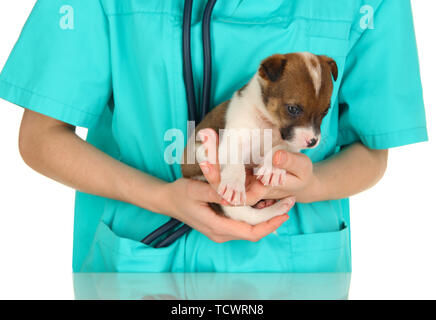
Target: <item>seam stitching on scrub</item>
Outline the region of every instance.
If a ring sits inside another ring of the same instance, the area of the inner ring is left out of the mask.
[[[302,249],[293,249],[292,253],[305,253],[310,252],[308,253],[317,252],[325,252],[337,250],[343,249],[344,246],[343,245],[336,247],[332,248],[320,249],[310,249],[306,250]]]
[[[136,245],[140,244],[144,247],[138,247],[139,249],[144,250],[155,250],[154,253],[155,253],[154,257],[158,256],[167,255],[167,250],[159,250],[162,249],[167,249],[165,248],[159,248],[159,249],[151,247],[141,243],[141,242],[127,238],[125,238],[117,236],[119,238],[118,241],[122,241],[126,240],[129,241],[133,241],[132,245],[138,246]],[[98,240],[97,243],[105,247],[110,251],[128,258],[137,258],[138,256],[133,253],[129,253],[123,252],[119,249],[118,250],[113,247],[113,246],[108,244],[101,240]],[[152,258],[152,256],[148,256],[145,258]]]
[[[414,127],[406,129],[403,129],[395,131],[391,131],[383,133],[371,134],[363,134],[359,132],[357,132],[358,135],[363,136],[377,136],[393,134],[398,133],[414,130],[421,129],[427,129],[427,127],[425,126],[421,126],[419,127]],[[355,130],[351,129],[340,129],[339,132],[355,132]]]
[[[342,23],[346,23],[348,24],[353,22],[353,20],[340,20],[317,18],[312,18],[301,16],[295,16],[291,17],[287,16],[274,16],[267,20],[257,21],[248,21],[240,20],[233,18],[229,17],[217,18],[211,20],[217,21],[233,23],[248,24],[263,24],[280,23],[287,22],[295,20],[303,20],[325,22]],[[151,14],[166,15],[174,17],[182,17],[182,15],[169,12],[149,11],[133,11],[129,12],[122,12],[106,13],[107,16],[120,16],[124,15],[147,14]],[[273,21],[273,20],[282,19],[279,21]]]
[[[354,21],[346,20],[331,20],[319,18],[312,18],[301,16],[295,16],[291,17],[287,16],[277,16],[275,17],[271,17],[271,18],[267,20],[257,21],[247,21],[228,18],[227,17],[223,18],[217,18],[213,20],[217,21],[241,24],[272,24],[276,23],[277,24],[286,22],[290,22],[296,20],[302,20],[322,22],[337,23],[343,23],[350,24]],[[278,20],[276,19],[280,19],[280,21],[275,21],[273,20]]]
[[[11,83],[3,79],[0,79],[0,82],[2,82],[10,86],[27,92],[33,95],[46,99],[50,100],[54,102],[58,103],[75,110],[92,116],[94,117],[98,117],[101,115],[88,112],[73,106],[69,105],[57,100],[47,96],[42,95],[33,91],[19,86]]]
[[[350,29],[352,31],[359,35],[363,34],[364,31],[365,33],[365,30],[358,27],[352,25]]]
[[[124,12],[106,13],[106,15],[110,17],[113,16],[131,15],[140,14],[150,14],[167,15],[173,17],[178,17],[182,18],[182,15],[168,12],[164,12],[142,11],[134,11],[132,12]]]
[[[308,35],[310,38],[321,39],[336,40],[340,40],[345,42],[349,42],[349,40],[348,38],[334,37],[329,36],[315,35],[311,35],[309,31]]]

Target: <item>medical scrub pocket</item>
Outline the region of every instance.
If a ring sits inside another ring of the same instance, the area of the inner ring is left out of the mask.
[[[96,231],[94,242],[88,258],[85,262],[81,271],[86,272],[161,272],[182,272],[183,268],[176,267],[182,265],[184,249],[180,242],[177,242],[168,247],[157,249],[144,244],[139,241],[121,237],[114,233],[106,223],[100,221]]]
[[[169,246],[164,248],[156,249],[151,246],[143,244],[140,240],[143,238],[143,233],[139,231],[136,236],[131,234],[125,234],[119,225],[114,231],[114,223],[117,224],[115,220],[117,211],[124,211],[123,207],[131,205],[114,200],[107,199],[105,209],[97,228],[91,249],[80,271],[85,272],[183,272],[183,267],[184,251],[183,242],[176,242]],[[134,210],[143,210],[138,208],[131,208]]]
[[[181,178],[180,164],[165,161],[166,148],[174,141],[170,133],[175,129],[187,140],[187,105],[183,77],[182,34],[183,0],[86,0],[38,0],[0,76],[0,97],[24,107],[73,125],[89,128],[87,142],[126,164],[168,182]],[[215,106],[231,98],[233,93],[247,83],[256,71],[261,60],[272,54],[307,51],[335,59],[339,72],[332,96],[331,107],[321,126],[322,139],[319,147],[305,152],[314,163],[327,159],[349,145],[359,142],[372,149],[385,149],[427,140],[426,124],[410,0],[240,0],[230,1],[218,0],[212,14],[212,93],[211,104]],[[169,220],[167,216],[148,211],[131,204],[77,192],[75,212],[73,271],[101,272],[349,272],[351,268],[349,199],[325,201],[307,204],[298,203],[289,213],[290,217],[276,232],[255,243],[247,241],[230,241],[219,245],[194,229],[168,247],[156,249],[141,243],[142,238]],[[194,84],[199,97],[203,74],[203,55],[201,21],[207,0],[195,0],[193,9],[191,35]]]

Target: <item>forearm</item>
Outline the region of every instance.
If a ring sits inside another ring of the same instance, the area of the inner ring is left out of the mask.
[[[376,184],[383,176],[387,166],[388,150],[371,150],[359,143],[355,143],[333,156],[323,161],[314,164],[313,171],[313,180],[309,189],[297,198],[299,202],[312,202],[346,198],[359,193],[370,188]]]
[[[165,182],[148,175],[113,158],[84,141],[74,133],[74,128],[61,123],[47,128],[43,125],[43,129],[37,129],[39,119],[35,121],[34,117],[42,117],[42,115],[24,115],[22,126],[28,127],[20,131],[20,151],[25,162],[35,170],[42,174],[77,190],[87,193],[131,203],[153,211],[159,211],[159,191]],[[26,116],[33,118],[26,120]]]

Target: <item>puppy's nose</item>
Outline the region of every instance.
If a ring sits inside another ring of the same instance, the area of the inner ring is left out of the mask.
[[[307,141],[307,147],[310,148],[314,146],[315,146],[318,141],[316,138],[312,138],[308,143]]]

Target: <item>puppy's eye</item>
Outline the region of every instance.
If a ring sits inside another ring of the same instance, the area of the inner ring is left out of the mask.
[[[330,102],[327,108],[322,114],[323,117],[327,115],[331,106]]]
[[[301,115],[303,112],[303,110],[301,106],[297,105],[287,105],[287,109],[289,114],[294,117]]]

